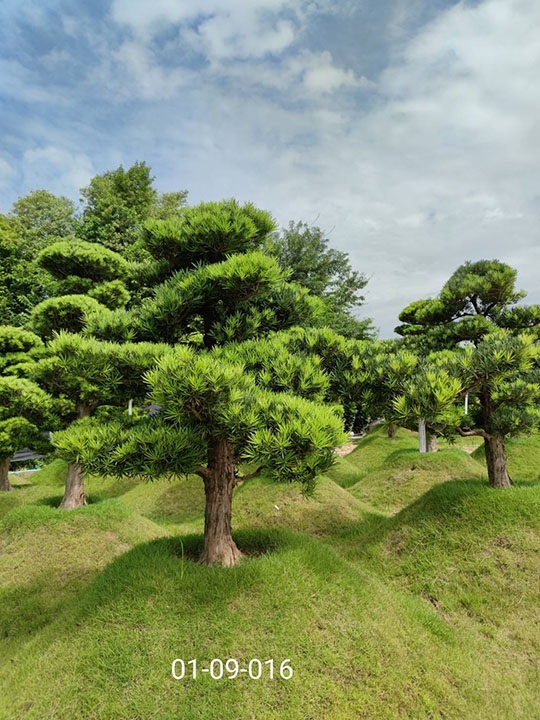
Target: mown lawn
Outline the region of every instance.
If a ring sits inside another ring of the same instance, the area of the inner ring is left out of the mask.
[[[510,470],[516,486],[504,492],[488,489],[480,450],[450,448],[422,458],[416,451],[416,436],[403,430],[391,441],[380,428],[366,437],[321,480],[315,499],[305,499],[296,488],[261,478],[244,483],[236,491],[233,520],[237,541],[247,556],[237,569],[205,568],[195,561],[200,548],[204,497],[200,480],[194,477],[150,483],[88,478],[89,506],[78,511],[58,511],[66,467],[58,460],[0,498],[0,718],[79,720],[213,719],[260,720],[421,718],[519,720],[538,719],[540,703],[538,599],[540,595],[540,485],[538,478],[540,442],[534,437],[509,444]],[[294,672],[292,679],[240,677],[217,680],[201,673],[197,679],[173,680],[170,667],[174,658],[197,659],[200,668],[215,658],[236,658],[245,667],[251,658],[289,660]]]

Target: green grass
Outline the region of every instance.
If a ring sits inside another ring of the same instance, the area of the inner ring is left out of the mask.
[[[505,446],[508,462],[508,470],[513,482],[517,484],[521,484],[528,481],[540,480],[540,438],[538,434],[533,435],[517,438],[513,438],[506,441]],[[479,462],[483,464],[485,461],[484,446],[480,446],[473,452],[473,457]]]
[[[238,568],[203,568],[195,560],[201,547],[204,495],[199,477],[151,482],[88,478],[89,506],[75,511],[57,511],[67,468],[57,460],[0,497],[0,718],[81,720],[176,719],[352,719],[538,720],[540,701],[538,666],[540,631],[537,620],[539,587],[540,484],[536,482],[540,444],[537,437],[511,443],[507,451],[517,486],[504,492],[488,489],[480,452],[470,455],[458,446],[425,457],[416,453],[417,436],[401,429],[392,441],[379,429],[360,441],[357,450],[339,461],[320,482],[315,498],[304,498],[295,487],[260,478],[243,483],[236,491],[233,510],[235,536],[246,557]],[[216,681],[206,675],[194,680],[173,681],[169,672],[176,656],[205,665],[213,658],[292,660],[292,680],[240,678]]]
[[[404,429],[399,429],[395,438],[389,439],[386,435],[386,428],[382,427],[377,429],[359,441],[357,448],[343,459],[330,471],[329,476],[367,507],[385,514],[394,514],[411,503],[432,487],[434,483],[458,479],[479,479],[485,477],[486,472],[483,466],[460,447],[444,445],[438,452],[421,455],[418,451],[418,440],[416,434]]]

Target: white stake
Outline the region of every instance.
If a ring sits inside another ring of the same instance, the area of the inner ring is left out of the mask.
[[[426,430],[425,419],[420,419],[418,428],[419,436],[419,447],[420,453],[427,453],[427,445]]]

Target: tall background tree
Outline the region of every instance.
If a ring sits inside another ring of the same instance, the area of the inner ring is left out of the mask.
[[[0,323],[18,326],[22,325],[27,321],[34,306],[50,295],[53,282],[51,276],[40,268],[36,262],[37,251],[27,244],[20,224],[16,218],[10,215],[0,215]]]
[[[11,214],[17,221],[24,239],[25,247],[30,254],[34,254],[52,242],[73,235],[75,227],[75,204],[69,199],[63,196],[56,196],[45,190],[36,190],[14,202]]]
[[[141,226],[149,218],[163,219],[179,217],[186,202],[187,191],[181,191],[159,194],[153,185],[150,166],[143,162],[137,162],[126,170],[123,166],[94,177],[86,188],[81,189],[82,203],[82,211],[77,221],[76,234],[80,239],[101,244],[112,250],[126,253],[131,260],[139,256],[137,242]]]
[[[540,324],[540,305],[525,306],[516,304],[525,297],[525,293],[516,289],[516,270],[497,260],[481,260],[477,262],[468,262],[459,267],[447,282],[437,298],[413,302],[399,314],[403,324],[395,330],[406,338],[420,339],[420,347],[424,349],[435,346],[454,349],[457,353],[457,363],[452,371],[462,380],[464,391],[470,394],[470,415],[462,418],[456,429],[462,434],[474,434],[483,436],[489,483],[495,487],[506,487],[511,483],[506,468],[504,441],[509,435],[532,431],[538,424],[537,404],[540,393],[539,378],[537,372],[537,329]],[[459,347],[468,342],[468,348]]]
[[[343,335],[360,339],[372,336],[375,332],[370,320],[356,317],[357,310],[365,300],[361,293],[369,280],[358,271],[353,270],[347,253],[329,247],[329,240],[320,228],[310,226],[301,222],[290,222],[288,228],[282,230],[280,235],[274,234],[265,247],[278,261],[281,267],[290,271],[290,280],[308,288],[312,294],[323,299],[326,308],[325,319],[328,325]]]
[[[157,191],[153,188],[149,165],[143,162],[136,163],[126,171],[121,165],[118,169],[95,176],[87,187],[81,190],[83,205],[76,232],[78,237],[87,241],[99,243],[114,251],[124,251],[131,248],[136,239],[138,227],[148,216],[157,198]]]

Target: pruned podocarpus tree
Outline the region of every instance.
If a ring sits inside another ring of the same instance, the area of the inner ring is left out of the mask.
[[[388,438],[394,438],[401,419],[395,414],[394,400],[403,390],[405,384],[415,372],[418,365],[419,359],[412,351],[399,347],[393,341],[381,341],[364,345],[361,352],[357,354],[354,361],[349,382],[354,384],[358,389],[360,403],[371,421],[383,418],[388,422]]]
[[[154,402],[162,408],[158,416],[111,423],[97,420],[81,423],[54,437],[60,454],[72,462],[78,457],[85,467],[110,474],[143,474],[151,477],[162,474],[194,472],[202,477],[206,494],[204,563],[237,564],[241,555],[231,535],[232,496],[239,464],[250,462],[267,469],[278,479],[303,482],[310,489],[316,476],[332,463],[333,449],[342,439],[342,420],[330,407],[299,397],[290,387],[279,393],[258,386],[255,367],[252,374],[244,365],[241,351],[234,357],[234,343],[265,337],[268,332],[313,322],[322,306],[305,289],[290,283],[276,261],[257,249],[275,226],[271,216],[249,204],[241,207],[233,200],[187,208],[178,219],[148,222],[145,242],[156,263],[154,275],[162,280],[151,297],[131,316],[135,338],[152,342],[185,343],[193,347],[179,347],[169,356],[165,356],[147,377]],[[279,387],[279,378],[264,376],[267,387]],[[227,356],[222,355],[222,346],[227,344]],[[325,382],[318,376],[313,383]]]
[[[346,430],[355,429],[357,423],[363,426],[368,418],[369,411],[362,401],[363,386],[359,383],[355,368],[358,361],[373,343],[369,341],[358,341],[344,337],[329,327],[295,327],[286,332],[277,334],[279,339],[294,357],[302,359],[306,364],[316,359],[320,368],[328,378],[328,386],[324,394],[325,401],[340,404],[344,412],[344,426]]]
[[[315,357],[328,378],[329,386],[324,398],[328,401],[340,403],[344,407],[346,429],[358,429],[381,418],[385,418],[391,424],[396,421],[393,401],[402,392],[403,384],[413,375],[419,361],[417,355],[411,351],[397,346],[393,341],[367,341],[345,338],[329,328],[295,328],[279,335],[286,348],[297,358],[304,358],[306,362]]]
[[[454,435],[462,417],[462,413],[456,402],[463,389],[462,383],[447,365],[451,365],[451,352],[438,352],[418,361],[416,366],[400,387],[400,393],[393,398],[393,416],[398,424],[416,430],[422,422],[425,426],[426,436],[426,448],[420,452],[436,452],[436,438],[442,435],[450,437]]]
[[[129,400],[142,401],[147,393],[143,375],[155,364],[157,358],[169,351],[169,347],[162,344],[136,343],[117,344],[61,332],[47,346],[47,356],[36,363],[32,371],[32,377],[64,406],[64,422],[79,420],[92,416],[102,405],[127,408]],[[60,507],[64,509],[72,509],[86,504],[83,464],[75,457],[69,464],[65,492]]]
[[[110,309],[123,308],[131,297],[125,286],[124,281],[129,271],[129,265],[120,254],[98,244],[77,240],[67,240],[54,243],[42,250],[38,257],[38,264],[55,278],[52,295],[34,307],[30,316],[29,326],[44,339],[49,339],[57,332],[63,330],[74,333],[81,332],[86,326],[92,316],[106,316]]]
[[[16,451],[27,445],[44,445],[42,434],[46,419],[52,411],[52,401],[49,395],[35,383],[27,379],[9,376],[0,377],[0,490],[11,490],[8,473],[11,458]]]
[[[44,446],[43,432],[46,428],[45,421],[50,415],[52,410],[52,401],[48,394],[33,382],[26,378],[17,376],[31,366],[43,350],[43,344],[38,336],[21,328],[9,326],[0,326],[0,490],[11,490],[9,479],[9,467],[11,458],[16,451],[27,445]]]
[[[315,478],[333,463],[333,450],[343,438],[342,421],[328,406],[303,399],[290,393],[276,393],[257,387],[255,380],[240,362],[227,362],[214,353],[201,353],[186,347],[179,347],[159,361],[157,368],[146,376],[152,391],[152,400],[162,408],[158,416],[109,424],[93,423],[81,424],[54,436],[58,454],[69,460],[80,458],[85,467],[96,472],[120,475],[143,475],[149,477],[175,473],[194,473],[202,478],[206,496],[203,563],[235,566],[242,556],[232,536],[231,520],[233,490],[239,481],[268,470],[276,480],[302,482],[307,490],[312,488]],[[258,468],[254,473],[240,477],[237,470],[242,463],[252,463]]]
[[[515,269],[497,260],[481,260],[476,262],[466,262],[455,271],[444,286],[437,298],[415,301],[401,312],[399,318],[402,323],[395,331],[406,339],[419,338],[418,342],[430,349],[452,349],[461,341],[478,342],[487,333],[497,327],[508,328],[518,332],[540,325],[540,305],[525,306],[515,304],[526,296],[525,291],[518,291],[515,286],[517,273]]]
[[[515,304],[526,295],[515,288],[516,270],[497,260],[482,260],[474,263],[469,262],[459,267],[444,286],[438,298],[414,302],[401,313],[400,318],[404,323],[396,331],[407,337],[418,336],[424,333],[431,343],[455,349],[464,341],[470,342],[466,349],[457,349],[458,363],[451,372],[462,381],[463,392],[470,392],[469,415],[456,428],[463,435],[471,434],[483,436],[489,483],[494,487],[508,487],[510,481],[506,467],[504,440],[509,435],[531,431],[536,424],[539,389],[536,367],[536,335],[530,334],[540,323],[540,305],[526,306]]]
[[[462,419],[457,429],[462,436],[476,435],[483,437],[489,484],[493,487],[505,488],[510,486],[511,481],[507,468],[505,449],[505,438],[528,433],[540,427],[540,349],[535,335],[528,333],[513,334],[509,330],[499,329],[488,334],[475,345],[471,344],[458,353],[455,374],[459,376],[465,390],[470,394],[468,415]]]

